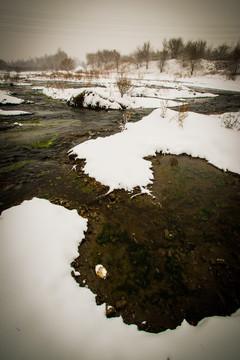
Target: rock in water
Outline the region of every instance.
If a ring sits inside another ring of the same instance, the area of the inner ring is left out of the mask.
[[[106,279],[107,275],[107,271],[105,267],[103,265],[99,264],[97,266],[96,264],[95,271],[97,275],[98,276],[103,279]]]

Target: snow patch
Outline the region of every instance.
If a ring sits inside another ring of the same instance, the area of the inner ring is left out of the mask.
[[[31,113],[25,111],[13,110],[9,111],[11,110],[6,110],[0,109],[0,116],[13,116],[26,115],[30,115]]]
[[[69,154],[73,154],[79,159],[86,159],[86,163],[83,169],[86,174],[109,187],[109,191],[121,188],[131,191],[138,186],[144,188],[153,182],[152,162],[143,158],[151,155],[155,155],[158,152],[169,153],[177,155],[184,153],[196,157],[205,159],[210,163],[221,169],[231,171],[236,173],[240,173],[240,164],[238,156],[240,149],[240,133],[235,129],[231,130],[221,126],[221,117],[218,115],[204,115],[189,112],[183,123],[183,127],[179,126],[179,113],[169,109],[166,110],[165,117],[162,117],[162,109],[156,109],[150,115],[135,123],[128,123],[123,132],[108,137],[89,140],[76,146],[70,150]]]
[[[0,104],[4,105],[13,104],[19,104],[24,103],[24,100],[18,98],[13,96],[8,92],[0,90]]]

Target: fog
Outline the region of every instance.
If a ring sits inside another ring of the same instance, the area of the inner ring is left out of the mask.
[[[48,53],[53,53],[60,47],[70,55],[85,61],[85,53],[105,48],[110,49],[116,49],[123,54],[131,52],[137,46],[145,41],[150,41],[155,48],[161,48],[162,39],[181,36],[184,40],[195,39],[203,39],[213,46],[226,42],[231,45],[239,41],[240,27],[239,16],[240,10],[240,4],[238,0],[216,0],[210,1],[184,0],[180,2],[176,0],[150,0],[142,3],[136,0],[122,0],[121,2],[113,0],[104,0],[100,1],[94,0],[83,1],[71,0],[67,1],[57,0],[44,0],[40,2],[35,0],[2,0],[0,7],[0,28],[1,32],[0,45],[1,53],[0,58],[7,61],[38,56]]]

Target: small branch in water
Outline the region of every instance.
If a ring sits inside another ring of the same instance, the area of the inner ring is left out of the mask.
[[[143,195],[143,193],[141,192],[136,194],[135,194],[130,197],[132,199],[138,196]]]

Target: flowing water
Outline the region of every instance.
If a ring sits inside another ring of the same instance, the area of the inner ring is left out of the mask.
[[[112,134],[119,131],[119,122],[123,115],[123,111],[97,111],[67,107],[66,103],[50,99],[33,90],[29,87],[18,86],[11,90],[16,92],[16,96],[33,102],[14,106],[8,106],[7,109],[19,109],[31,112],[31,115],[14,117],[1,117],[0,136],[1,159],[0,178],[1,189],[0,202],[1,211],[35,196],[45,198],[57,204],[61,204],[69,209],[76,208],[80,215],[88,218],[88,229],[85,239],[79,247],[80,256],[72,262],[74,270],[72,274],[80,286],[87,286],[96,295],[96,304],[106,303],[106,317],[121,316],[127,324],[135,323],[140,330],[159,332],[169,328],[174,328],[185,319],[195,326],[203,317],[215,315],[229,315],[240,307],[240,288],[239,284],[240,272],[240,230],[239,226],[240,194],[239,176],[231,173],[225,173],[208,164],[204,160],[192,158],[186,155],[176,156],[159,154],[155,157],[149,158],[153,163],[154,181],[150,188],[153,196],[141,195],[138,188],[131,194],[119,189],[106,196],[107,188],[85,175],[80,169],[84,162],[78,162],[78,171],[73,171],[74,160],[68,158],[67,153],[71,147],[90,138]],[[202,112],[212,112],[213,105],[216,112],[222,112],[225,106],[227,110],[237,110],[239,106],[239,94],[224,94],[217,98],[190,102],[191,110]],[[138,109],[131,112],[131,121],[136,121],[150,113],[150,109]],[[96,275],[95,268],[96,264],[101,264],[107,269],[107,276],[104,280]],[[22,123],[23,127],[13,126],[15,121]]]

